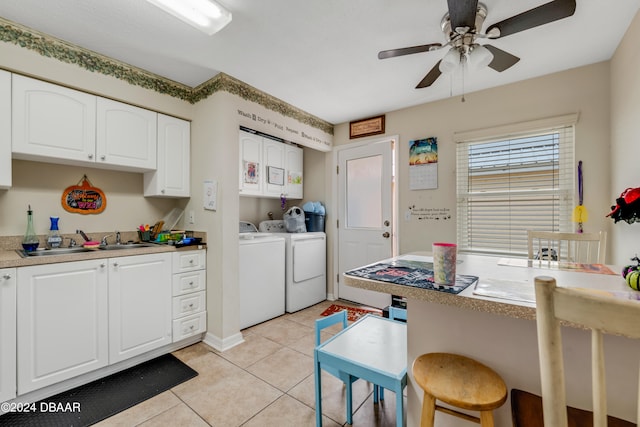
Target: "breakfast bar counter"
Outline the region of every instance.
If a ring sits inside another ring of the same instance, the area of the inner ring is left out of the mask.
[[[374,273],[368,278],[345,274],[343,279],[347,285],[407,297],[408,322],[407,363],[408,368],[407,405],[407,425],[411,427],[420,425],[422,390],[414,381],[411,372],[412,361],[422,354],[432,352],[451,352],[471,357],[491,367],[501,375],[510,390],[515,388],[540,395],[539,363],[535,317],[534,278],[543,275],[555,277],[559,286],[579,287],[633,298],[637,296],[627,285],[619,273],[621,269],[615,266],[561,265],[531,261],[472,255],[458,255],[457,274],[479,278],[457,294],[444,290],[428,289],[376,280]],[[607,386],[617,398],[608,401],[609,414],[628,421],[636,418],[637,375],[629,375],[629,371],[635,371],[640,357],[640,343],[623,337],[606,335],[604,339],[608,382]],[[562,329],[566,366],[568,405],[585,409],[591,408],[590,351],[590,336],[588,331],[567,326]],[[428,253],[418,253],[383,260],[379,263],[402,265],[423,264],[429,266],[431,259]],[[510,399],[495,412],[496,426],[512,426]],[[439,427],[467,426],[468,422],[437,412],[436,423]]]

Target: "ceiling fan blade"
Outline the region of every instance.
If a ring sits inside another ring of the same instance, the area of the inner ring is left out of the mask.
[[[383,59],[400,56],[430,51],[439,49],[443,45],[439,43],[433,43],[431,44],[421,45],[417,46],[395,49],[388,50],[382,51],[378,53],[378,59]]]
[[[441,61],[438,61],[435,65],[429,72],[420,82],[416,87],[416,89],[428,87],[432,85],[435,81],[441,74],[439,67]]]
[[[467,27],[471,30],[473,30],[475,26],[475,21],[476,17],[478,0],[447,0],[452,31],[459,27]]]
[[[506,36],[571,16],[574,14],[576,7],[576,0],[555,0],[492,25],[486,29],[486,33],[491,38],[497,38]],[[492,30],[496,35],[492,35]]]
[[[493,60],[487,66],[499,72],[501,72],[509,68],[518,62],[520,58],[513,55],[492,45],[484,44],[483,46],[489,50],[493,55]]]

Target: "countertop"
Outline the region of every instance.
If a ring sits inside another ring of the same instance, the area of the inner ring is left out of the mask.
[[[147,246],[128,249],[108,250],[95,249],[90,251],[71,254],[67,254],[44,256],[39,256],[23,257],[14,250],[0,250],[0,268],[22,267],[27,266],[49,264],[65,262],[79,261],[92,259],[113,258],[127,256],[167,252],[186,251],[200,249],[204,248],[204,245],[200,245],[186,246],[178,248],[170,245],[159,245],[151,247]]]
[[[622,268],[615,266],[608,266],[610,270],[616,274],[600,274],[566,270],[547,266],[527,267],[512,265],[505,265],[504,258],[474,255],[458,255],[457,274],[471,275],[479,277],[479,283],[487,282],[491,280],[509,281],[518,284],[532,293],[534,277],[547,276],[555,277],[559,286],[570,286],[611,291],[627,292],[631,291],[619,273]],[[344,274],[343,279],[346,285],[404,297],[501,315],[515,318],[535,320],[535,303],[531,302],[490,297],[474,294],[474,284],[468,287],[458,294],[454,294],[438,291],[356,277]],[[398,260],[407,256],[429,262],[433,259],[427,252],[400,256],[379,262]]]
[[[158,253],[165,252],[188,251],[206,248],[206,243],[198,245],[194,245],[178,247],[166,244],[157,244],[146,246],[142,246],[129,249],[114,249],[110,250],[96,249],[85,252],[81,252],[70,254],[23,257],[15,251],[21,247],[20,243],[22,240],[22,236],[5,236],[0,238],[0,268],[24,267],[31,265],[54,264],[62,262],[81,261],[89,259],[114,258],[126,256]],[[136,232],[122,232],[122,242],[135,241],[137,236]],[[193,237],[201,237],[204,243],[206,241],[206,233],[195,232]],[[109,233],[91,233],[97,235],[106,235]]]

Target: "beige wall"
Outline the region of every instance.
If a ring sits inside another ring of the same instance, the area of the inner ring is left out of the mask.
[[[405,220],[405,213],[410,205],[419,208],[448,208],[454,220],[456,212],[455,145],[453,141],[454,132],[473,130],[572,113],[580,113],[576,129],[576,162],[583,159],[584,181],[584,203],[590,215],[584,231],[609,230],[610,221],[604,218],[610,205],[609,80],[609,62],[604,62],[466,95],[466,102],[462,102],[458,96],[405,109],[386,113],[386,135],[399,135],[397,188],[399,192],[399,253],[430,249],[433,241],[456,241],[456,220],[448,221]],[[433,136],[438,138],[438,188],[434,190],[409,191],[408,186],[408,141]],[[334,146],[349,144],[347,122],[335,127]],[[369,139],[380,139],[376,136]]]
[[[638,155],[640,147],[640,76],[638,72],[640,68],[640,56],[638,52],[637,41],[640,37],[640,15],[638,13],[628,29],[611,62],[611,152],[610,163],[611,179],[609,191],[610,198],[606,207],[616,204],[615,200],[624,189],[640,187],[640,170],[635,161]],[[630,263],[629,259],[639,253],[638,242],[640,238],[640,224],[628,224],[624,222],[619,222],[614,225],[613,221],[609,220],[611,224],[611,237],[612,262],[623,265]]]
[[[152,223],[160,219],[174,207],[183,207],[187,201],[143,197],[143,174],[119,172],[76,166],[66,166],[27,161],[12,160],[13,185],[11,189],[0,191],[0,235],[22,235],[26,227],[26,210],[29,203],[34,210],[35,227],[38,234],[45,234],[49,227],[49,216],[55,215],[60,216],[60,227],[63,234],[74,233],[77,228],[87,232],[132,231],[141,223]],[[168,96],[142,89],[108,76],[87,71],[76,66],[38,55],[32,51],[20,48],[8,43],[0,43],[0,68],[125,102],[191,120],[193,105]],[[64,189],[79,182],[85,173],[92,184],[104,191],[107,198],[107,207],[103,213],[96,215],[84,215],[68,213],[61,206],[60,198]]]
[[[333,137],[312,127],[225,92],[219,92],[195,105],[123,82],[114,78],[85,70],[7,43],[0,43],[0,68],[146,108],[192,121],[191,148],[191,199],[163,199],[143,197],[143,177],[141,173],[129,173],[18,160],[13,160],[13,187],[8,190],[0,190],[0,235],[21,235],[25,232],[27,204],[34,209],[36,232],[45,235],[49,226],[48,216],[60,215],[61,232],[72,234],[78,228],[88,232],[133,231],[139,223],[154,223],[175,207],[195,211],[195,224],[179,223],[186,228],[207,232],[208,240],[208,342],[219,347],[231,345],[240,339],[238,312],[238,219],[257,221],[267,219],[267,213],[273,210],[275,218],[282,218],[279,199],[240,199],[238,189],[238,131],[241,124],[291,141],[327,150]],[[60,197],[65,188],[78,183],[85,173],[93,184],[102,189],[107,197],[107,209],[100,215],[80,215],[68,213],[61,208]],[[324,159],[322,152],[305,147],[305,189],[312,200],[321,200],[324,193],[323,172],[318,166]],[[204,210],[202,206],[202,182],[211,179],[218,181],[218,211]],[[271,121],[262,121],[240,114],[240,110]],[[302,205],[304,200],[290,202]]]

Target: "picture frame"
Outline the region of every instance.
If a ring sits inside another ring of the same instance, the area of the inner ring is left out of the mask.
[[[284,186],[284,169],[271,166],[267,166],[267,180],[269,184],[279,185]]]
[[[373,135],[382,134],[385,132],[385,115],[378,116],[372,117],[369,118],[350,122],[349,128],[350,138],[351,139],[369,136]]]

